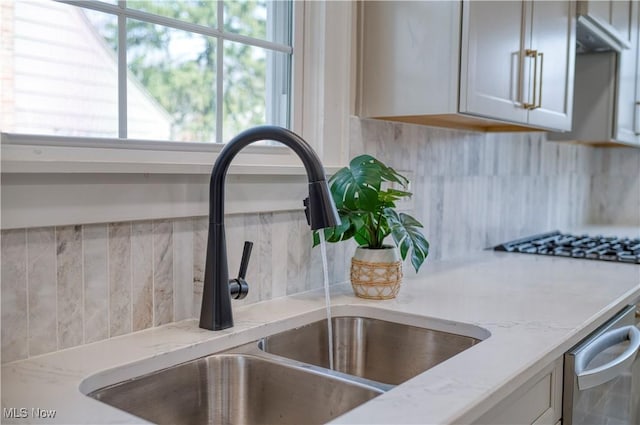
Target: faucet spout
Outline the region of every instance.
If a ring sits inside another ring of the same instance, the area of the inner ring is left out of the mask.
[[[243,132],[227,143],[220,153],[213,167],[210,182],[209,226],[202,305],[199,326],[211,330],[222,330],[233,326],[225,236],[224,219],[224,189],[225,179],[230,163],[237,153],[249,144],[264,140],[272,140],[282,143],[292,149],[301,160],[305,168],[309,184],[309,197],[305,202],[308,222],[313,230],[336,226],[341,222],[327,185],[324,169],[319,158],[307,142],[293,132],[277,126],[259,126]]]

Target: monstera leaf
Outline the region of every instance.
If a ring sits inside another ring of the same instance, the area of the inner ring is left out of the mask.
[[[429,249],[429,243],[419,229],[423,227],[416,219],[409,215],[404,213],[398,213],[391,208],[385,208],[384,213],[391,231],[392,236],[396,244],[400,250],[401,257],[405,260],[409,250],[411,253],[411,262],[414,268],[417,272],[427,256]]]
[[[350,162],[349,167],[344,167],[331,177],[329,182],[337,209],[345,208],[353,211],[357,210],[374,211],[379,200],[379,194],[383,181],[394,182],[399,184],[405,187],[408,183],[407,179],[399,174],[391,168],[386,166],[375,158],[369,155],[361,155],[356,157]]]
[[[377,201],[382,179],[378,164],[369,160],[367,155],[363,155],[353,159],[348,167],[344,167],[331,177],[329,183],[334,200],[338,209],[345,208],[351,210],[370,209]]]

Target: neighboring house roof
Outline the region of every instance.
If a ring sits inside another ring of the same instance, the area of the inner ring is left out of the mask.
[[[13,77],[13,93],[14,105],[13,128],[5,130],[22,133],[98,137],[118,137],[118,80],[117,57],[79,8],[52,1],[21,0],[14,2],[13,41],[13,75],[2,78]],[[170,139],[171,117],[132,75],[127,75],[128,132],[130,137],[156,139]]]

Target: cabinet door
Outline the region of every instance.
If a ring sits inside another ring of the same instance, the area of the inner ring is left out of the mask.
[[[526,44],[530,48],[532,61],[536,67],[535,76],[531,82],[531,86],[524,88],[533,92],[532,98],[536,109],[530,109],[528,123],[537,126],[562,130],[570,130],[572,122],[573,96],[575,57],[575,3],[571,1],[546,1],[542,0],[532,2],[531,13],[531,42]]]
[[[528,381],[515,390],[508,396],[475,421],[472,423],[480,425],[486,424],[499,425],[525,424],[540,425],[556,425],[561,418],[563,366],[563,356],[547,366]]]
[[[458,2],[442,2],[368,1],[362,3],[363,34],[361,39],[362,59],[361,79],[363,84],[360,91],[362,100],[361,115],[370,117],[457,113],[458,108],[457,75],[459,68],[459,55],[451,53],[459,50],[460,32],[450,30],[460,26],[461,6]]]
[[[636,89],[635,108],[634,123],[634,133],[636,137],[634,141],[636,144],[640,144],[640,7],[636,3],[638,18],[637,23],[638,37],[636,41],[637,45],[637,49],[636,78]]]
[[[614,2],[612,11],[615,26],[631,45],[631,49],[626,49],[618,54],[619,79],[617,89],[616,118],[614,124],[614,140],[630,143],[638,143],[640,139],[636,133],[636,120],[640,117],[636,117],[636,93],[638,82],[637,70],[638,50],[638,1],[621,1]]]
[[[463,6],[462,41],[460,81],[460,112],[519,123],[526,123],[528,113],[522,106],[522,89],[524,76],[521,67],[523,60],[522,55],[523,39],[522,34],[526,3],[519,1],[464,1]]]
[[[612,3],[616,3],[609,0],[590,0],[586,1],[582,0],[584,1],[580,1],[581,12],[589,15],[605,23],[612,24],[612,15],[611,11],[612,7]]]

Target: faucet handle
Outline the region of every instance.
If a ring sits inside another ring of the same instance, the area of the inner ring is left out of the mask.
[[[244,299],[248,293],[249,287],[245,279],[249,261],[253,245],[253,242],[249,241],[245,241],[238,277],[229,281],[229,290],[232,299]]]
[[[307,197],[303,200],[304,211],[308,225],[311,226],[311,218],[309,208],[310,203],[310,199],[311,198]]]
[[[249,241],[245,241],[241,261],[240,267],[238,275],[238,278],[245,279],[249,261],[253,245],[253,242]]]

